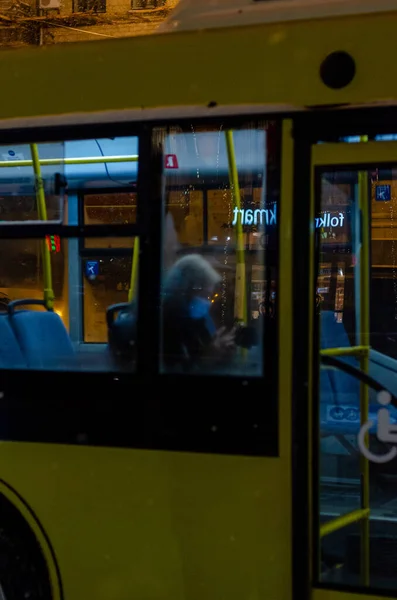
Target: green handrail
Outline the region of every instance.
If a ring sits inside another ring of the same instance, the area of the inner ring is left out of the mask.
[[[361,236],[360,259],[360,329],[357,341],[359,345],[370,347],[370,294],[369,290],[370,284],[369,276],[370,270],[370,228],[368,175],[367,171],[359,171],[358,176],[358,190],[359,208],[361,215]],[[361,521],[361,543],[362,547],[361,558],[361,573],[364,585],[369,586],[370,554],[370,543],[369,516]],[[369,512],[370,503],[369,492],[369,462],[364,456],[360,454],[361,486],[361,509]],[[360,404],[361,426],[368,421],[369,390],[367,385],[360,383]],[[360,355],[360,366],[363,373],[368,373],[369,367],[369,353]],[[368,432],[364,443],[368,444]],[[368,141],[367,137],[361,141]]]
[[[360,357],[364,355],[368,356],[370,350],[370,346],[354,346],[350,347],[338,347],[323,349],[320,351],[320,355],[325,356],[351,356]]]
[[[140,238],[136,236],[134,240],[133,253],[131,276],[130,287],[128,295],[128,302],[132,302],[136,297],[137,293],[138,279],[139,257],[140,247]]]
[[[41,174],[41,168],[37,144],[30,144],[32,162],[35,178],[35,187],[37,204],[38,216],[39,220],[43,221],[47,221],[47,213],[43,180]],[[44,300],[47,310],[53,310],[55,298],[52,285],[52,276],[50,251],[48,247],[45,238],[41,242],[42,246],[43,266],[44,290]]]
[[[324,537],[356,522],[362,522],[368,519],[369,515],[369,509],[358,509],[335,518],[325,523],[320,526],[320,538]]]
[[[125,156],[114,156],[71,158],[59,158],[39,159],[39,166],[72,165],[95,164],[108,163],[137,162],[139,158],[138,155],[127,155]],[[0,161],[0,167],[24,167],[33,166],[33,160],[12,160],[8,161]]]
[[[236,276],[235,291],[236,295],[235,300],[235,317],[242,323],[247,323],[247,316],[246,278],[245,255],[245,249],[243,229],[241,219],[237,219],[236,228]],[[225,130],[225,136],[228,160],[229,178],[231,192],[234,205],[239,211],[241,208],[241,196],[235,154],[233,135],[233,130]]]

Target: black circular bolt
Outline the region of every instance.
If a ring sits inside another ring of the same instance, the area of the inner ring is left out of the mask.
[[[340,89],[346,87],[353,80],[356,73],[356,65],[352,56],[348,53],[344,51],[335,51],[327,56],[323,61],[320,67],[320,75],[321,79],[326,86],[332,89]]]

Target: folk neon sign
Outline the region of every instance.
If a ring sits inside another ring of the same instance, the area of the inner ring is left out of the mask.
[[[233,219],[232,226],[236,226],[239,220],[242,225],[276,225],[277,221],[277,216],[276,207],[265,209],[238,209],[236,206],[233,210]],[[325,212],[319,217],[315,218],[315,228],[317,229],[333,227],[334,228],[338,228],[343,227],[345,218],[344,214],[340,212],[337,216],[329,212]]]

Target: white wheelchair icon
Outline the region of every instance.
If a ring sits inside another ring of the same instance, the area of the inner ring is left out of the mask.
[[[390,416],[389,411],[386,407],[391,403],[391,394],[385,390],[383,390],[377,394],[377,401],[384,407],[378,410],[378,419],[376,435],[379,441],[390,443],[397,443],[397,425],[390,424]],[[388,462],[394,459],[397,455],[397,449],[394,445],[387,453],[381,455],[377,455],[371,452],[367,447],[365,443],[365,436],[374,425],[374,421],[368,421],[362,426],[358,435],[358,445],[361,452],[365,458],[372,462],[380,464]]]

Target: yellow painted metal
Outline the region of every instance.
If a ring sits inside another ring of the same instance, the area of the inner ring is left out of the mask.
[[[326,536],[358,521],[362,521],[363,520],[367,521],[370,513],[369,508],[365,509],[359,509],[335,518],[324,524],[320,526],[320,536],[321,538]]]
[[[379,102],[397,98],[397,79],[383,74],[394,72],[395,34],[397,27],[397,13],[392,12],[383,14],[356,15],[322,19],[271,23],[237,27],[233,29],[216,29],[131,37],[99,42],[60,44],[45,48],[3,50],[0,65],[0,77],[3,89],[10,90],[0,100],[0,113],[3,119],[104,111],[124,111],[130,108],[138,108],[145,118],[145,109],[172,106],[206,106],[214,101],[219,106],[255,104],[302,109],[311,106]],[[341,39],[344,50],[352,54],[356,63],[357,75],[350,85],[338,90],[327,88],[319,77],[320,63],[329,53],[340,49]],[[142,56],[144,60],[134,62],[133,77],[125,77],[126,59],[130,56]],[[189,85],[180,73],[189,73]],[[25,102],[27,88],[29,92],[29,102]],[[237,81],[245,82],[240,85],[230,84]],[[371,77],[359,75],[371,72]]]
[[[395,600],[395,596],[393,599],[391,596],[379,596],[373,593],[369,594],[356,593],[339,589],[337,590],[333,589],[321,588],[314,588],[312,591],[311,600],[363,600],[364,597],[367,600]]]
[[[79,158],[59,158],[39,159],[39,165],[42,166],[69,165],[79,165],[90,164],[111,163],[137,162],[139,158],[138,155],[130,155],[126,156],[83,157]],[[0,167],[26,167],[33,166],[33,161],[27,160],[11,160],[9,161],[0,161]]]
[[[279,312],[284,316],[278,320],[279,343],[278,382],[278,401],[280,456],[275,462],[287,469],[286,477],[283,476],[286,494],[279,506],[280,513],[284,513],[284,525],[292,537],[292,508],[290,503],[292,495],[291,477],[292,435],[292,377],[286,377],[286,373],[292,373],[293,355],[293,312],[291,308],[293,300],[293,207],[294,203],[293,184],[293,152],[294,148],[292,119],[285,119],[282,126],[281,169],[281,201],[278,209],[280,216],[279,239],[279,271],[280,275],[278,280]],[[285,595],[279,595],[275,589],[272,598],[292,598],[292,580],[291,575],[292,567],[291,536],[289,542],[289,550],[282,558],[287,575],[285,586]],[[256,593],[255,598],[265,598],[265,593]],[[289,505],[291,510],[284,512]]]
[[[281,200],[279,209],[280,221],[279,234],[280,238],[279,247],[280,251],[279,266],[280,271],[279,284],[279,311],[284,317],[278,321],[279,335],[279,417],[280,455],[284,458],[288,458],[291,451],[291,413],[286,411],[290,409],[290,400],[292,392],[291,378],[287,378],[284,374],[292,372],[292,348],[293,344],[292,331],[292,313],[291,309],[292,303],[293,262],[292,256],[293,208],[293,150],[292,119],[283,120],[282,134],[281,177]],[[289,560],[290,553],[285,559]]]
[[[358,200],[361,217],[361,241],[359,265],[360,269],[360,327],[358,344],[368,347],[370,343],[370,243],[370,218],[369,214],[370,206],[368,171],[359,171],[358,176]],[[361,573],[364,585],[368,586],[370,579],[370,526],[368,517],[361,522]],[[368,510],[370,505],[369,490],[369,460],[360,453],[361,483],[361,509]],[[361,381],[360,390],[360,406],[361,426],[368,421],[369,403],[369,387]],[[363,373],[368,373],[369,367],[369,353],[360,355],[360,366]],[[364,444],[368,446],[368,433],[366,433]]]
[[[387,163],[393,160],[393,156],[397,156],[397,142],[393,141],[381,141],[377,142],[373,141],[365,142],[363,141],[355,143],[332,143],[318,144],[312,147],[312,164],[315,166],[323,165],[336,167],[346,165],[359,165],[363,166],[366,164],[371,165],[383,163]]]
[[[236,267],[235,290],[235,311],[234,315],[241,323],[247,323],[247,309],[246,276],[245,253],[245,247],[242,220],[237,218],[236,229]],[[239,210],[241,209],[241,197],[235,153],[233,134],[233,130],[225,130],[225,136],[228,160],[229,178],[231,192],[234,206]]]
[[[229,456],[66,445],[2,442],[0,456],[1,478],[12,486],[33,509],[51,540],[61,572],[65,600],[85,600],[93,596],[102,600],[127,600],[131,599],[182,600],[204,597],[209,600],[219,600],[220,594],[232,600],[270,598],[291,599],[290,510],[279,498],[290,498],[290,457],[287,453],[289,441],[280,448],[280,458]],[[288,398],[284,399],[283,406],[290,409]],[[268,482],[272,481],[272,494]]]
[[[324,356],[369,356],[370,346],[353,346],[351,347],[343,347],[324,349],[320,350],[320,354]]]
[[[136,298],[137,294],[138,274],[139,263],[140,241],[140,237],[135,237],[134,241],[133,252],[130,287],[128,295],[128,302],[132,302]]]
[[[32,162],[35,178],[35,183],[38,217],[40,221],[47,221],[47,212],[43,179],[41,175],[41,169],[37,144],[31,144],[30,147],[32,158]],[[47,309],[52,310],[54,306],[54,302],[55,298],[52,285],[51,255],[45,239],[41,241],[42,248],[43,268],[44,290],[44,300]]]

